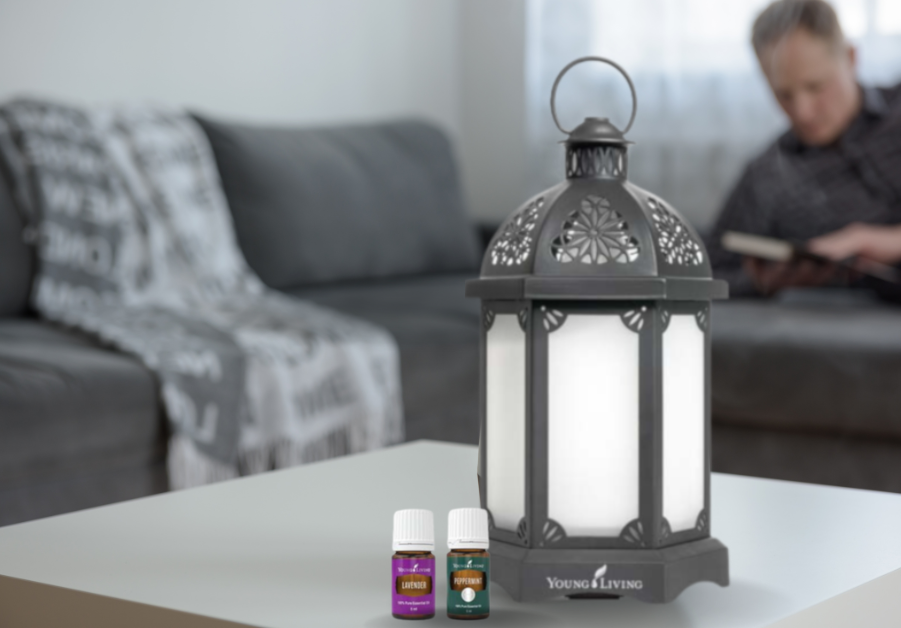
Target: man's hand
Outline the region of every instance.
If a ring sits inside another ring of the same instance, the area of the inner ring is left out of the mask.
[[[819,263],[809,260],[801,260],[790,262],[772,262],[751,257],[744,257],[743,266],[745,272],[751,279],[756,289],[764,296],[770,296],[783,289],[790,287],[806,287],[823,285],[831,280],[837,272],[835,265]]]
[[[836,260],[840,260],[855,256],[858,256],[887,264],[893,264],[901,262],[901,225],[873,225],[861,223],[853,223],[842,229],[814,239],[808,242],[808,249],[812,252]]]

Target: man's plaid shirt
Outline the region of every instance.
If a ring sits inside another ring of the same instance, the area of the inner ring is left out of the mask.
[[[749,164],[727,201],[711,233],[707,246],[715,276],[729,281],[732,294],[737,296],[756,293],[750,281],[741,268],[741,256],[724,251],[719,241],[724,231],[731,230],[797,241],[804,241],[839,229],[853,222],[880,224],[901,224],[901,84],[890,89],[864,88],[862,109],[838,142],[828,147],[805,147],[790,130]]]

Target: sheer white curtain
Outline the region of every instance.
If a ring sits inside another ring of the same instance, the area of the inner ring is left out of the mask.
[[[745,163],[787,126],[761,75],[749,43],[751,23],[767,0],[529,0],[526,60],[531,183],[535,192],[563,178],[562,148],[556,143],[563,138],[550,119],[548,100],[553,80],[564,65],[578,56],[597,55],[615,59],[630,73],[638,91],[638,116],[628,137],[637,143],[630,151],[629,179],[665,197],[701,228],[710,224]],[[834,3],[847,35],[858,47],[861,79],[866,84],[892,84],[901,78],[901,0],[843,0]],[[607,116],[622,129],[628,118],[630,102],[627,83],[611,68],[597,64],[582,64],[569,72],[558,90],[557,108],[563,127],[572,128],[588,115]]]

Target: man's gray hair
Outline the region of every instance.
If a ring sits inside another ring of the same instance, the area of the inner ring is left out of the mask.
[[[759,58],[764,49],[776,43],[799,28],[807,30],[810,34],[822,39],[837,49],[842,48],[845,40],[836,12],[830,4],[824,0],[776,0],[766,7],[755,20],[752,31],[752,45]]]

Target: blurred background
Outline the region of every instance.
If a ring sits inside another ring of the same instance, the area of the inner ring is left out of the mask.
[[[640,95],[638,116],[630,137],[637,142],[630,165],[630,179],[666,198],[701,228],[707,227],[744,163],[786,127],[760,73],[749,42],[750,25],[766,0],[565,0],[377,0],[221,0],[129,0],[1,0],[0,5],[0,99],[28,93],[83,103],[150,101],[184,106],[234,120],[279,123],[330,124],[410,116],[421,116],[442,125],[456,143],[471,213],[497,222],[528,197],[562,178],[560,134],[550,119],[548,100],[554,77],[571,58],[587,55],[610,56],[631,73]],[[901,78],[901,3],[894,0],[835,0],[834,5],[848,37],[859,49],[860,75],[866,83],[889,85]],[[574,69],[560,87],[557,103],[564,126],[572,126],[588,115],[603,115],[624,126],[630,106],[627,86],[613,69],[587,64]]]
[[[632,75],[638,94],[638,113],[630,135],[629,180],[669,201],[703,233],[708,231],[745,164],[787,128],[750,46],[751,25],[767,0],[0,0],[0,156],[26,133],[7,124],[14,97],[29,96],[76,106],[155,103],[188,111],[203,130],[215,157],[240,253],[268,287],[388,330],[399,348],[405,440],[432,439],[474,444],[479,437],[480,335],[486,321],[479,301],[464,294],[498,225],[527,199],[564,179],[562,135],[552,122],[549,99],[556,74],[574,58],[595,54],[616,60]],[[775,296],[717,302],[710,317],[714,471],[901,493],[901,310],[862,290],[788,290]],[[0,160],[0,525],[166,491],[172,486],[166,461],[171,428],[153,372],[128,351],[115,351],[95,337],[53,325],[30,296],[47,256],[25,210],[32,183],[21,176],[30,157],[23,147],[20,162]],[[865,85],[894,86],[901,78],[901,0],[833,0],[845,33],[858,50],[859,77]],[[602,64],[581,64],[568,73],[556,96],[561,124],[571,129],[588,116],[608,117],[622,129],[632,107],[627,84],[616,71]],[[898,97],[892,99],[889,123],[874,132],[887,187],[897,186]],[[838,217],[852,220],[867,196],[859,164],[844,163],[839,174],[855,176],[862,196],[829,198]],[[496,239],[518,242],[521,267],[532,253],[530,225]],[[901,187],[893,198],[879,202],[883,224],[901,224]],[[804,205],[802,217],[821,217],[821,205]],[[73,213],[93,207],[77,195]]]

